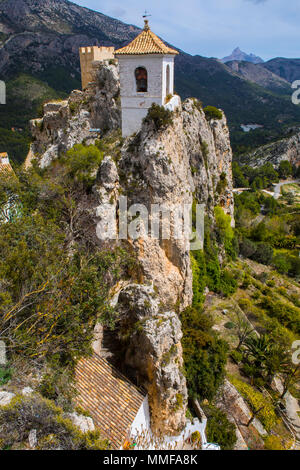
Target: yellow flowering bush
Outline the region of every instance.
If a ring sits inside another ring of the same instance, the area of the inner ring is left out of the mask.
[[[239,392],[245,399],[248,403],[253,411],[257,410],[261,408],[263,409],[258,413],[258,418],[268,432],[275,426],[277,420],[275,410],[273,405],[269,399],[265,397],[262,393],[256,390],[251,386],[244,382],[234,377],[230,377],[231,383],[236,387]]]

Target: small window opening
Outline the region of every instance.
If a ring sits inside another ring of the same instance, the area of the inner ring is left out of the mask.
[[[146,68],[142,67],[138,67],[135,71],[136,85],[137,92],[147,92],[148,90],[148,79],[147,72]]]

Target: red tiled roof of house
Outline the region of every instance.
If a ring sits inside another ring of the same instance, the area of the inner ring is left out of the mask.
[[[77,366],[75,375],[78,394],[76,398],[77,404],[89,412],[94,421],[95,426],[99,429],[104,438],[108,438],[111,442],[113,449],[119,449],[124,442],[130,427],[134,420],[145,398],[145,393],[133,384],[105,359],[95,354],[89,358],[81,359]]]

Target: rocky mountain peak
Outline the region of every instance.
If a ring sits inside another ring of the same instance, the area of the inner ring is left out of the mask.
[[[252,53],[248,54],[244,52],[238,47],[237,47],[233,50],[232,54],[221,59],[222,62],[225,63],[235,60],[239,61],[243,61],[250,62],[256,64],[265,62],[261,59],[261,58]]]

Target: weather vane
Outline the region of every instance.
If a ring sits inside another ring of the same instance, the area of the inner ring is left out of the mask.
[[[145,19],[152,16],[152,15],[147,12],[147,10],[145,10],[143,17]]]

